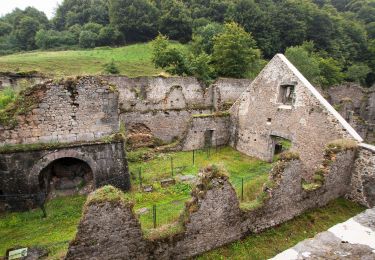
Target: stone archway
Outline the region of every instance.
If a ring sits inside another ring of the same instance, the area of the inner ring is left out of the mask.
[[[57,159],[52,162],[39,173],[39,188],[46,193],[51,197],[63,196],[77,194],[86,194],[92,191],[94,187],[93,178],[93,174],[92,170],[89,165],[85,162],[76,158],[68,157]]]
[[[51,171],[53,166],[54,166],[54,162],[60,162],[66,160],[73,160],[81,162],[85,165],[91,170],[92,180],[92,185],[94,189],[96,186],[96,179],[98,168],[97,164],[93,159],[86,155],[73,149],[67,150],[60,150],[51,152],[47,154],[37,161],[32,168],[30,172],[29,179],[28,181],[30,185],[30,193],[34,193],[40,191],[44,188],[41,184],[41,174],[49,174],[53,177],[57,173],[49,172],[47,171]]]

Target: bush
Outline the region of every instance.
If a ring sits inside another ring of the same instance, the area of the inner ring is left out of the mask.
[[[104,69],[105,73],[112,74],[119,74],[120,71],[119,70],[114,61],[112,60],[111,62],[104,65]]]
[[[85,48],[94,48],[98,39],[98,35],[90,31],[87,31],[83,30],[85,31],[81,31],[79,39],[79,43],[80,47]]]

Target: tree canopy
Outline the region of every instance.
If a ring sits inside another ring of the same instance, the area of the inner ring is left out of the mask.
[[[371,86],[375,80],[374,54],[375,26],[375,0],[64,0],[57,8],[53,18],[49,21],[44,13],[30,7],[24,10],[16,9],[0,18],[0,55],[25,50],[57,48],[88,48],[106,45],[112,46],[135,42],[144,42],[155,38],[159,32],[173,40],[194,45],[195,61],[200,61],[206,64],[216,62],[218,50],[214,56],[214,37],[223,31],[225,23],[234,22],[243,28],[246,33],[250,34],[262,57],[269,60],[277,53],[283,53],[292,47],[302,46],[304,42],[314,42],[314,53],[325,60],[319,63],[320,70],[330,71],[337,76],[334,72],[338,66],[346,80],[358,81]],[[358,68],[363,68],[367,75],[358,77]],[[204,55],[198,56],[203,53],[209,55],[209,59]],[[324,82],[321,77],[319,83]]]

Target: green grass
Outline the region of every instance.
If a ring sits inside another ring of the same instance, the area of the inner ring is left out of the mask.
[[[149,76],[156,75],[162,72],[160,69],[156,69],[151,61],[152,55],[152,48],[150,43],[144,44],[137,44],[116,48],[104,47],[86,50],[56,51],[39,51],[15,54],[0,57],[0,65],[1,71],[37,71],[47,75],[56,76],[94,75],[103,74],[104,69],[103,66],[113,60],[116,65],[119,69],[121,75],[125,75],[130,77],[143,76]],[[181,47],[182,45],[174,43],[175,46]]]
[[[41,210],[37,209],[29,212],[13,213],[9,213],[0,216],[0,255],[5,255],[5,250],[17,245],[22,246],[46,246],[51,252],[52,258],[57,258],[65,253],[68,246],[68,242],[74,237],[81,214],[82,207],[86,199],[86,196],[74,196],[55,199],[49,202],[46,208],[48,216],[45,220],[41,218],[42,214]]]
[[[259,234],[251,235],[243,240],[231,244],[207,253],[199,257],[200,260],[217,259],[267,259],[274,256],[283,251],[293,246],[297,243],[305,239],[313,237],[318,233],[326,230],[335,224],[343,222],[364,210],[365,208],[359,205],[344,199],[340,198],[329,203],[327,206],[309,211],[293,219],[278,226],[267,230]]]

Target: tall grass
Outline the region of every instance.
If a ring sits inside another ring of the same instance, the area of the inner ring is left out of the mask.
[[[13,88],[9,87],[7,87],[1,91],[0,92],[0,110],[5,108],[8,104],[14,101],[16,97],[16,92]]]

